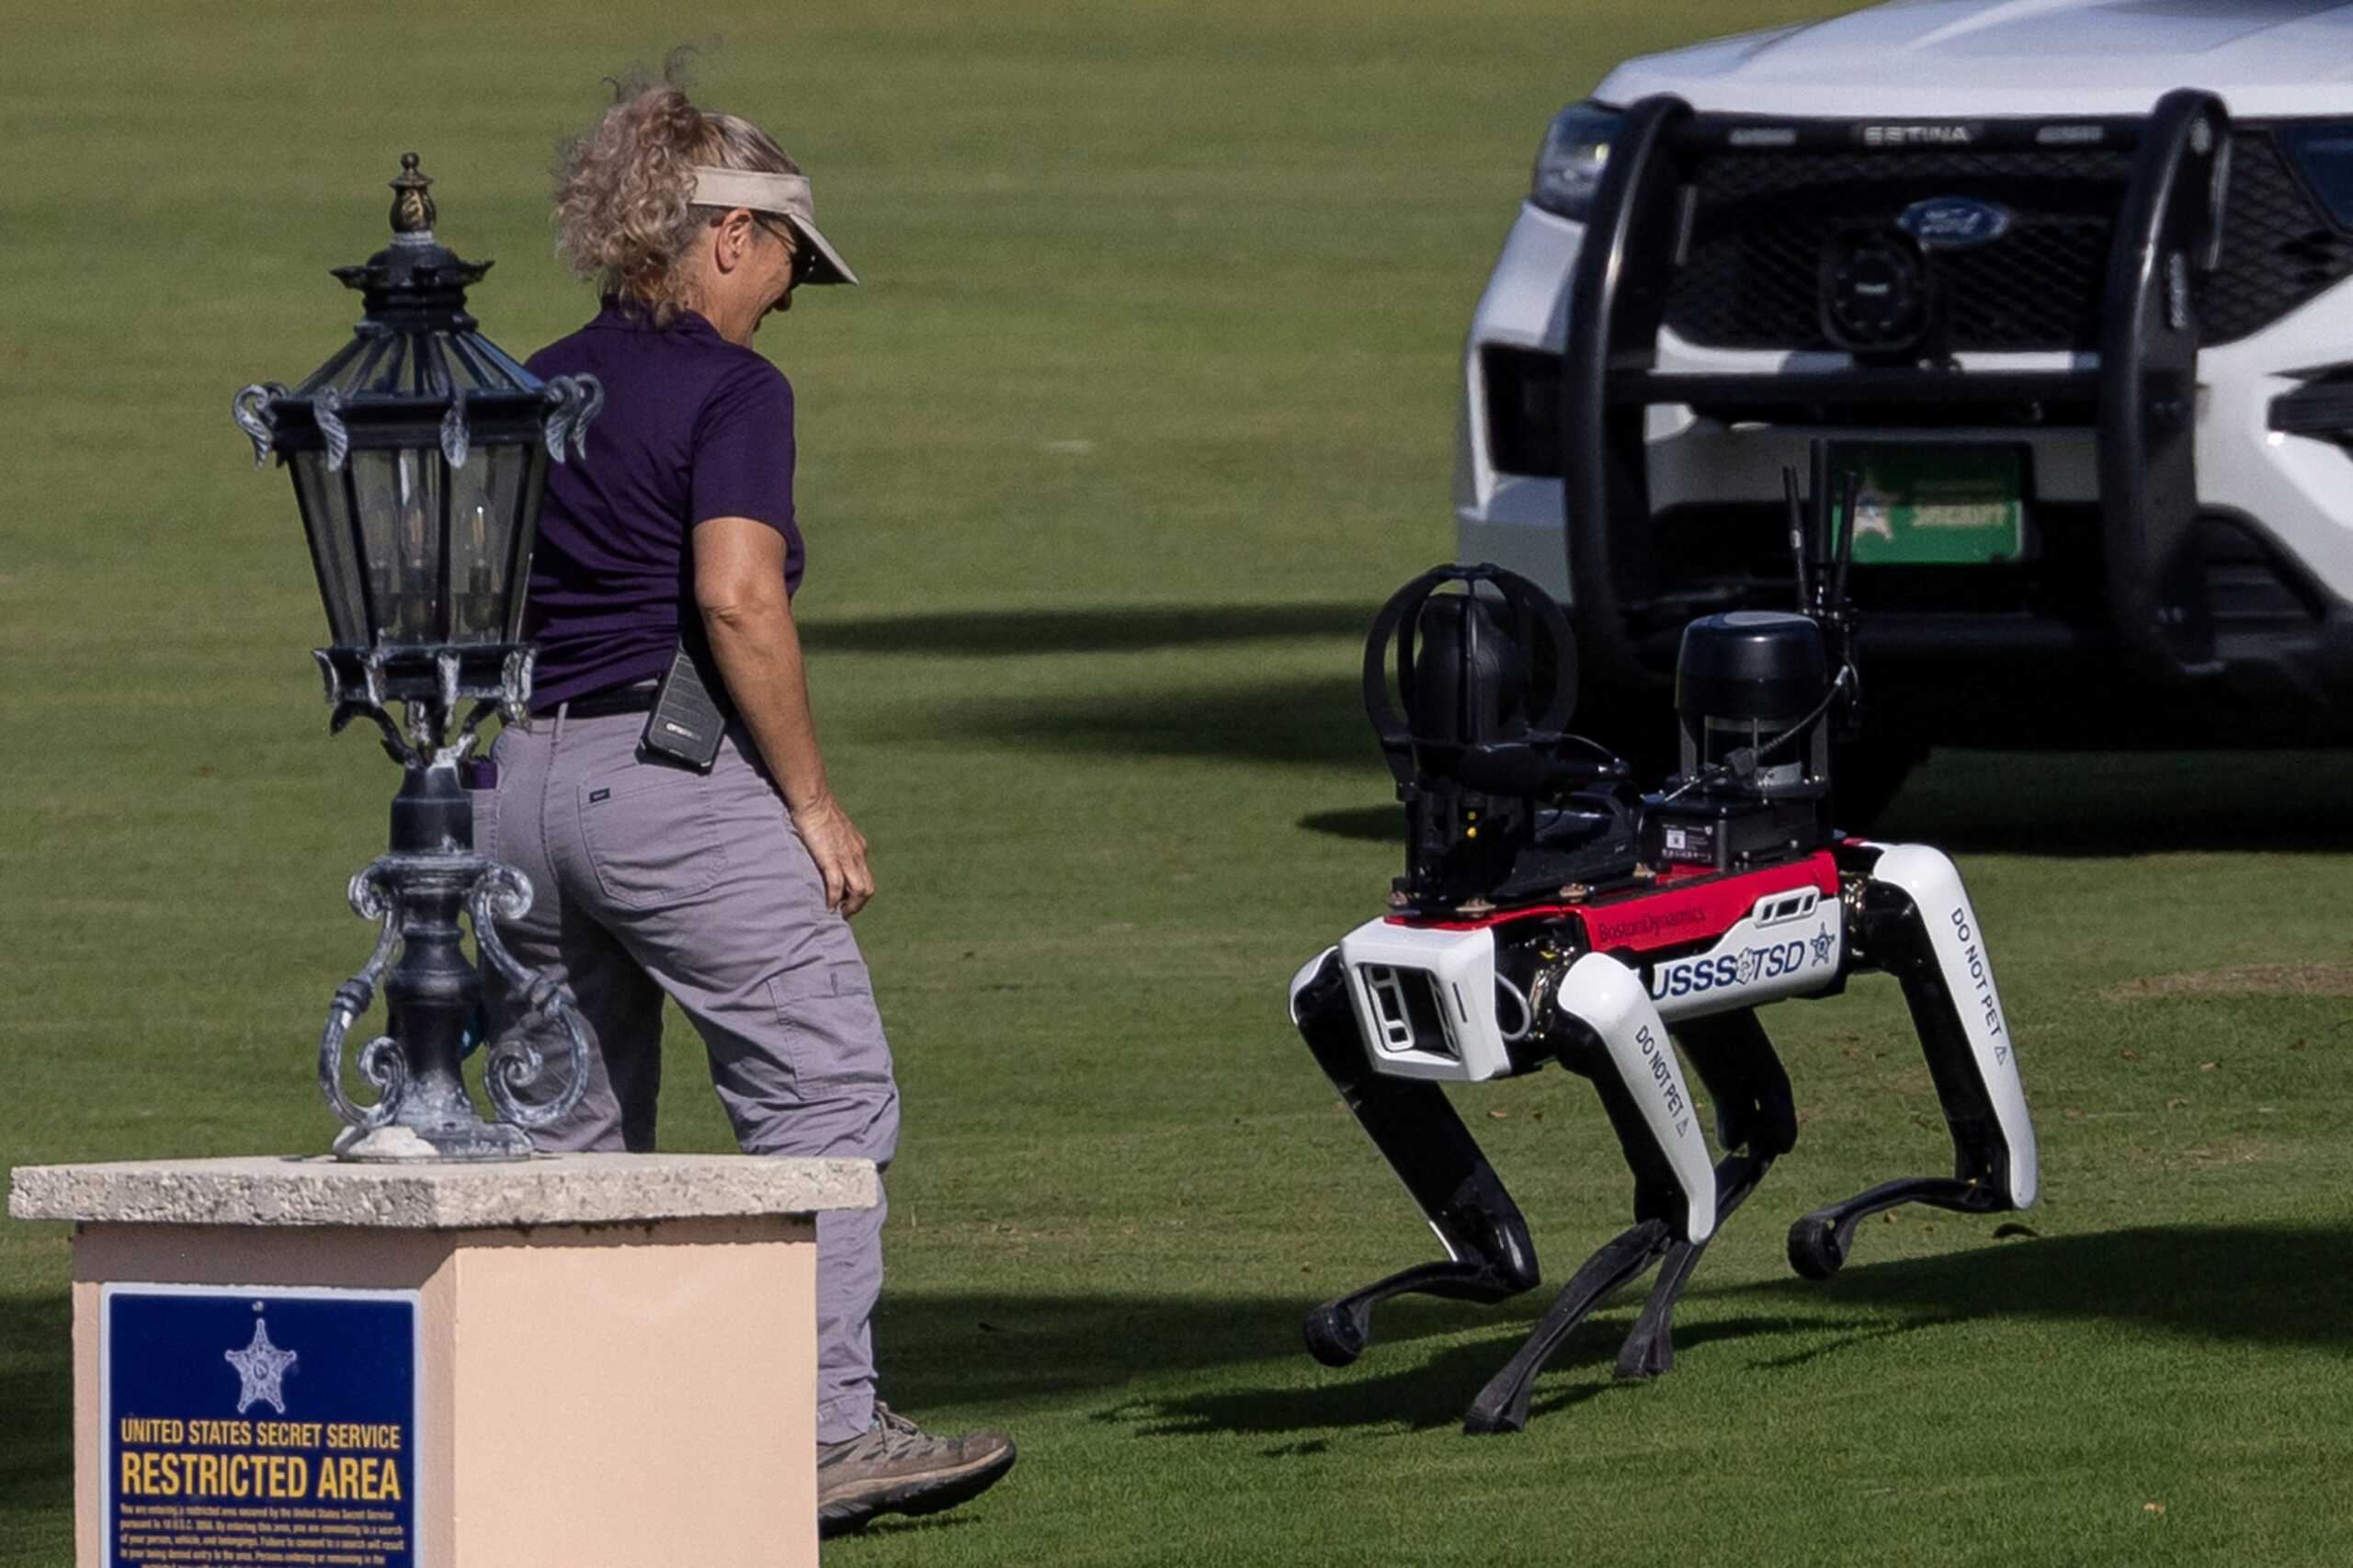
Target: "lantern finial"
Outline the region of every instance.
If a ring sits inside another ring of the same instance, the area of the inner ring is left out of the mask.
[[[389,183],[396,196],[391,210],[391,225],[396,236],[415,234],[430,239],[437,213],[428,190],[434,180],[419,172],[419,156],[413,152],[402,154],[402,176]]]

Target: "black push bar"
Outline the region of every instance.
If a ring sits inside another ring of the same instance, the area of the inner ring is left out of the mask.
[[[2136,674],[2164,681],[2191,680],[2217,667],[2195,550],[2198,501],[2194,450],[2198,336],[2196,279],[2218,263],[2230,141],[2227,111],[2214,96],[2185,88],[2166,95],[2145,119],[1996,119],[1949,122],[1780,121],[1755,116],[1702,116],[1671,95],[1630,105],[1612,146],[1568,287],[1561,403],[1566,560],[1582,655],[1597,676],[1617,685],[1648,676],[1625,610],[1654,595],[1661,576],[1652,529],[1643,426],[1651,405],[2081,404],[2096,409],[2105,585],[2118,653]],[[1960,131],[1973,148],[2096,144],[2131,152],[2131,169],[2112,233],[2095,368],[1981,373],[1930,366],[1874,365],[1786,373],[1661,373],[1655,349],[1672,281],[1688,246],[1697,197],[1689,165],[1699,156],[1758,148],[1805,153],[1906,150]]]

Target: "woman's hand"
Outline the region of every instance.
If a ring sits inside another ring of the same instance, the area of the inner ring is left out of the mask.
[[[846,918],[855,916],[875,893],[875,883],[867,860],[867,841],[835,798],[828,793],[809,805],[790,808],[794,826],[824,880],[828,909],[838,908]]]

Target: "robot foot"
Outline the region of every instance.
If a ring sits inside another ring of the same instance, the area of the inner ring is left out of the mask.
[[[1661,1375],[1673,1368],[1672,1313],[1708,1243],[1676,1243],[1668,1250],[1654,1287],[1620,1352],[1614,1374],[1620,1380],[1638,1381]],[[1717,1230],[1757,1187],[1771,1161],[1749,1155],[1732,1155],[1721,1162],[1716,1170],[1718,1195]]]
[[[1370,1346],[1371,1301],[1352,1296],[1321,1305],[1309,1312],[1302,1322],[1302,1335],[1311,1357],[1324,1366],[1336,1368],[1349,1366]]]
[[[1411,1292],[1485,1301],[1505,1300],[1535,1283],[1532,1276],[1516,1280],[1504,1270],[1479,1262],[1436,1262],[1407,1268],[1312,1310],[1302,1324],[1308,1352],[1321,1364],[1337,1368],[1352,1364],[1371,1343],[1371,1311],[1380,1301]]]
[[[1915,1202],[1961,1213],[1984,1214],[2006,1211],[2013,1207],[2006,1196],[1985,1183],[1940,1177],[1916,1177],[1887,1182],[1849,1199],[1806,1214],[1792,1224],[1788,1238],[1788,1254],[1793,1270],[1804,1278],[1822,1281],[1834,1276],[1847,1260],[1859,1222],[1871,1215]]]
[[[1640,1277],[1671,1249],[1671,1233],[1665,1223],[1656,1220],[1640,1222],[1600,1248],[1579,1267],[1519,1350],[1474,1399],[1464,1423],[1465,1433],[1476,1435],[1520,1431],[1527,1423],[1533,1381],[1545,1364],[1574,1328],[1611,1293]]]

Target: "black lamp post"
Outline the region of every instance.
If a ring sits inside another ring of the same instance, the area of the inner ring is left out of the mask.
[[[369,963],[337,990],[319,1050],[321,1086],[347,1128],[335,1146],[346,1159],[514,1158],[529,1153],[527,1131],[570,1110],[585,1082],[587,1039],[561,970],[526,971],[499,941],[494,923],[528,911],[532,891],[521,873],[472,853],[472,806],[460,775],[492,712],[515,721],[529,703],[532,650],[519,636],[529,567],[548,462],[580,451],[603,394],[591,377],[540,381],[478,333],[464,293],[492,265],[464,261],[435,241],[430,183],[410,153],[393,182],[392,242],[364,264],[334,271],[366,301],[353,340],[292,391],[270,382],[242,389],[233,407],[262,465],[273,456],[290,470],[333,643],[316,651],[335,733],[359,716],[372,720],[405,776],[392,808],[391,849],[351,880],[351,904],[382,929]],[[469,918],[480,954],[523,1003],[517,1024],[490,1045],[484,1085],[498,1118],[481,1120],[460,1077],[465,1030],[480,1007],[482,980],[461,946],[460,911]],[[377,1091],[373,1104],[356,1105],[343,1087],[345,1037],[383,983],[391,1027],[358,1052],[358,1071]],[[551,1094],[524,1097],[545,1069],[537,1042],[562,1035],[568,1069]]]

